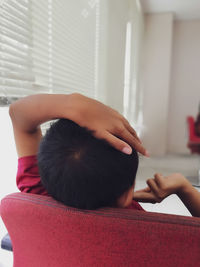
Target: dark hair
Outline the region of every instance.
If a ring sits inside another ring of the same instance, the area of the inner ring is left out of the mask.
[[[133,185],[138,166],[138,153],[133,149],[132,155],[127,155],[110,146],[105,140],[95,138],[89,129],[81,127],[72,121],[65,119],[61,119],[53,123],[41,141],[38,156],[38,163],[41,180],[48,193],[57,200],[62,202],[66,205],[83,209],[96,209],[101,207],[113,205],[119,197]]]

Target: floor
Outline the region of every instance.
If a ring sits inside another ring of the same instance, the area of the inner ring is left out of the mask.
[[[173,155],[168,155],[163,157],[156,157],[146,158],[141,156],[140,161],[139,168],[136,180],[136,190],[146,187],[146,179],[152,177],[157,172],[167,175],[174,172],[179,172],[187,177],[192,176],[196,176],[200,167],[200,156],[190,155],[181,156]],[[145,210],[152,212],[158,212],[174,214],[189,216],[191,216],[188,211],[176,195],[172,195],[159,204],[146,204],[148,203],[141,204]],[[13,261],[12,252],[8,252],[4,250],[0,249],[0,267],[12,267]],[[0,218],[0,241],[7,231]],[[9,184],[7,185],[6,194],[11,193],[17,191],[14,190],[15,186],[12,181],[12,186]],[[5,195],[0,194],[0,199]],[[13,168],[13,175],[16,170]],[[8,187],[11,189],[9,193]]]

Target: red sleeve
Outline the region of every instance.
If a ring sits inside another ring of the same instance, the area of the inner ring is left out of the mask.
[[[138,202],[137,202],[133,200],[132,201],[131,205],[126,208],[127,209],[133,209],[138,210],[145,211]]]
[[[41,181],[38,168],[37,159],[36,155],[32,155],[34,156],[28,156],[19,158],[18,161],[18,168],[16,180],[17,186],[20,191],[26,193],[31,193],[35,194],[48,195],[48,194],[42,184]]]

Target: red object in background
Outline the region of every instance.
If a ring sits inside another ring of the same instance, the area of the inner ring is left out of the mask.
[[[1,201],[0,210],[1,216],[10,235],[13,247],[14,259],[14,267],[94,267],[138,267],[142,266],[149,267],[183,267],[192,266],[196,267],[200,265],[200,218],[139,211],[130,209],[107,208],[95,210],[80,210],[68,207],[47,196],[27,193],[15,193],[4,197]]]
[[[189,139],[187,145],[187,146],[191,151],[191,153],[195,153],[200,154],[200,137],[196,135],[195,130],[195,125],[194,118],[192,116],[188,116],[187,119],[189,135]]]
[[[200,113],[199,113],[195,122],[195,131],[197,136],[200,137]]]

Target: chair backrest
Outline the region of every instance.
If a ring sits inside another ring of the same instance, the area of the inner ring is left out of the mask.
[[[12,240],[14,257],[14,267],[81,267],[106,266],[110,267],[147,266],[155,267],[160,266],[170,267],[175,266],[199,266],[200,262],[200,219],[196,218],[147,212],[125,209],[106,208],[93,211],[81,210],[67,207],[54,200],[50,197],[36,195],[25,193],[14,193],[3,198],[1,202],[1,215]]]
[[[187,118],[188,128],[189,136],[189,140],[192,141],[193,140],[195,136],[195,132],[194,119],[192,116],[188,116]]]

